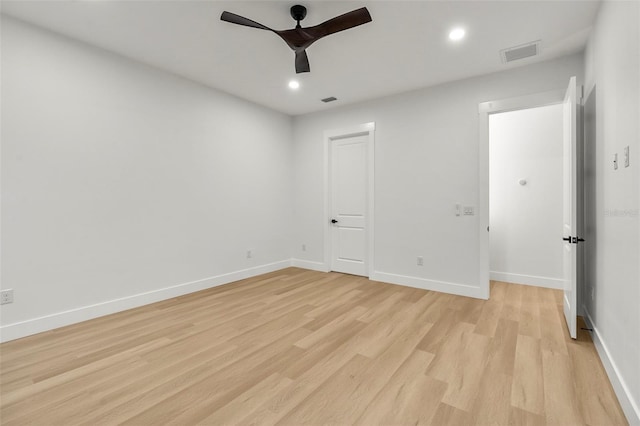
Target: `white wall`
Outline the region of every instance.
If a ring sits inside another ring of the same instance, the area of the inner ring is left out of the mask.
[[[376,240],[374,265],[381,278],[427,288],[439,285],[451,291],[478,296],[478,217],[454,217],[454,203],[478,204],[478,106],[480,102],[564,88],[570,75],[582,76],[582,55],[578,55],[293,119],[293,139],[290,118],[118,56],[5,18],[2,22],[2,288],[14,288],[15,302],[0,309],[0,322],[4,340],[285,266],[293,251],[302,266],[323,266],[323,130],[376,121]],[[595,328],[596,343],[628,416],[638,415],[640,340],[639,160],[638,24],[640,13],[637,2],[605,2],[587,52],[586,73],[587,89],[598,86],[596,166],[592,171],[596,187],[593,265],[586,311]],[[611,155],[629,144],[632,167],[611,170]],[[415,256],[424,256],[426,266],[416,267]],[[244,251],[254,249],[256,257],[247,261]]]
[[[15,303],[1,307],[2,336],[4,340],[290,265],[291,181],[291,118],[110,53],[3,17],[2,33],[2,287],[14,289]],[[245,250],[254,249],[254,257],[248,261]]]
[[[640,129],[640,2],[605,1],[601,6],[594,31],[588,45],[585,58],[586,94],[596,88],[596,126],[595,143],[586,147],[587,211],[587,254],[585,311],[594,329],[596,344],[629,421],[633,424],[640,424],[640,228],[639,224],[640,210]],[[624,167],[623,149],[630,145],[631,160],[628,168]],[[620,167],[614,171],[612,163],[614,153],[618,153]]]
[[[482,297],[482,287],[479,281],[479,231],[478,216],[454,216],[455,203],[478,207],[479,199],[478,169],[479,139],[478,104],[482,102],[565,88],[571,75],[577,75],[580,82],[583,69],[581,54],[508,71],[468,79],[365,103],[294,118],[294,214],[295,220],[294,255],[302,265],[323,265],[324,192],[322,131],[375,121],[375,233],[374,278],[399,283]],[[424,256],[424,267],[416,266],[416,256]],[[306,245],[307,251],[301,251],[302,244]]]
[[[561,238],[563,230],[562,221],[563,113],[562,104],[489,115],[490,193],[490,279],[502,281],[555,288],[563,288],[563,246]],[[526,185],[519,185],[519,179],[525,179]]]

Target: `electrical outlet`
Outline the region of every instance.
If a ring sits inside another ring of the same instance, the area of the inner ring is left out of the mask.
[[[473,216],[475,213],[474,207],[472,206],[464,206],[463,209],[463,215],[466,216]]]
[[[253,258],[253,250],[249,249],[250,250],[247,250],[246,254],[246,258],[249,259]]]
[[[417,266],[423,266],[424,264],[424,260],[422,256],[418,256],[417,259]]]
[[[8,304],[13,303],[14,299],[13,289],[9,289],[5,290],[0,291],[0,305]]]

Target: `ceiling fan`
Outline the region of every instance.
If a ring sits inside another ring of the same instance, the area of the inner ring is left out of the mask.
[[[294,29],[286,30],[274,30],[257,22],[230,12],[224,11],[221,16],[221,20],[240,25],[271,31],[280,36],[295,53],[295,65],[296,73],[302,73],[310,71],[309,61],[305,50],[316,41],[326,36],[364,24],[373,21],[366,7],[360,8],[328,20],[318,25],[305,28],[301,27],[300,22],[305,18],[307,11],[306,7],[300,5],[296,5],[290,8],[291,17],[298,22]]]

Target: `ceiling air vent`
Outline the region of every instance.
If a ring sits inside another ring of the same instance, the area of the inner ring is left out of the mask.
[[[337,98],[335,97],[329,97],[322,99],[322,102],[327,103],[332,102],[337,100]]]
[[[513,47],[505,49],[500,51],[501,57],[503,63],[507,63],[518,60],[538,55],[539,54],[540,40],[536,41]]]

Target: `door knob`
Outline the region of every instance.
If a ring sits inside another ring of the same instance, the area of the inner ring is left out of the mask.
[[[334,219],[331,219],[331,223],[333,224],[338,223],[338,220]]]

